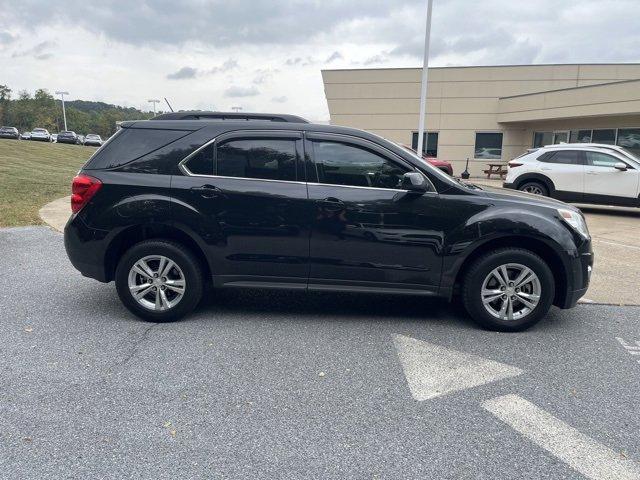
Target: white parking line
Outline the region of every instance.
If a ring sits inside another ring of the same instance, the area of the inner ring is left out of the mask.
[[[632,245],[624,244],[621,243],[608,241],[599,239],[600,238],[594,238],[593,240],[597,242],[615,246],[623,247],[638,250],[640,250],[640,247]]]
[[[569,465],[574,469],[589,478],[607,480],[640,480],[640,466],[630,459],[625,459],[617,452],[596,442],[592,439],[521,397],[511,394],[492,399],[483,403],[483,407],[504,422],[536,444]]]

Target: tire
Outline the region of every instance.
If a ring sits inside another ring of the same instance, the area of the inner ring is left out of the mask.
[[[549,191],[548,187],[541,182],[537,181],[526,181],[519,186],[518,190],[525,192],[543,196],[548,197],[549,195]]]
[[[518,248],[502,248],[485,254],[474,261],[464,275],[462,290],[462,298],[465,309],[474,321],[483,327],[492,330],[512,332],[523,331],[540,321],[549,311],[555,295],[555,283],[552,271],[543,259],[531,251]],[[517,280],[519,273],[526,273],[527,268],[537,277],[529,283],[523,284],[521,289],[516,287],[513,282],[500,283],[494,273],[502,274],[501,266],[507,266],[507,275],[510,280]],[[484,284],[487,288],[485,299],[490,300],[500,291],[499,296],[485,307],[482,296]],[[507,309],[502,317],[498,318],[504,299],[508,294]],[[509,299],[515,299],[512,303],[512,319],[507,319]],[[520,298],[525,298],[529,305],[525,304]],[[539,297],[534,305],[536,293]]]
[[[116,269],[115,281],[118,294],[123,304],[135,315],[145,320],[158,323],[177,321],[192,311],[198,304],[202,298],[203,286],[203,278],[202,269],[197,258],[187,249],[178,243],[165,240],[148,240],[135,245],[125,252],[121,258]],[[175,266],[168,270],[165,277],[156,277],[157,285],[155,291],[151,290],[142,299],[146,306],[134,298],[130,286],[130,281],[137,285],[140,292],[148,290],[144,285],[154,285],[147,280],[152,277],[148,275],[146,281],[142,275],[131,271],[134,265],[142,259],[146,259],[146,265],[154,272],[161,266],[159,256],[174,262]],[[159,300],[163,305],[161,310],[155,309],[151,302],[159,296],[161,287],[165,295]],[[179,289],[180,278],[183,280],[183,292],[181,298],[172,305],[171,304],[180,295],[173,291]],[[174,287],[164,285],[163,279],[167,279]]]

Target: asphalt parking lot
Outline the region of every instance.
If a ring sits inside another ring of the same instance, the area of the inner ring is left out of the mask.
[[[119,304],[114,287],[83,278],[67,263],[60,234],[44,226],[0,230],[0,292],[2,352],[0,374],[0,478],[584,478],[640,478],[640,448],[637,380],[640,373],[640,308],[584,305],[569,311],[552,310],[547,319],[526,333],[506,334],[481,331],[448,304],[408,298],[235,291],[216,294],[186,321],[158,326],[136,320]]]

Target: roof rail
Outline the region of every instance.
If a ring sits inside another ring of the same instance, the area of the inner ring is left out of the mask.
[[[198,111],[186,111],[166,113],[155,116],[151,120],[202,120],[235,121],[265,121],[276,122],[299,123],[310,123],[306,119],[294,115],[284,114],[252,113],[230,112]]]

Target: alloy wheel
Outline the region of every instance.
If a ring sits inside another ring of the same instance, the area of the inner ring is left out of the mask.
[[[539,195],[543,195],[543,192],[541,188],[537,185],[528,185],[524,187],[522,191],[533,194]]]
[[[128,274],[128,287],[133,298],[142,306],[147,309],[157,311],[165,311],[174,307],[181,301],[185,293],[186,283],[184,274],[178,265],[166,256],[158,255],[150,255],[142,258],[133,264]]]
[[[525,265],[514,263],[502,264],[490,272],[483,281],[480,294],[484,307],[490,315],[501,320],[512,321],[521,319],[533,311],[540,301],[541,293],[541,283],[534,271]]]

